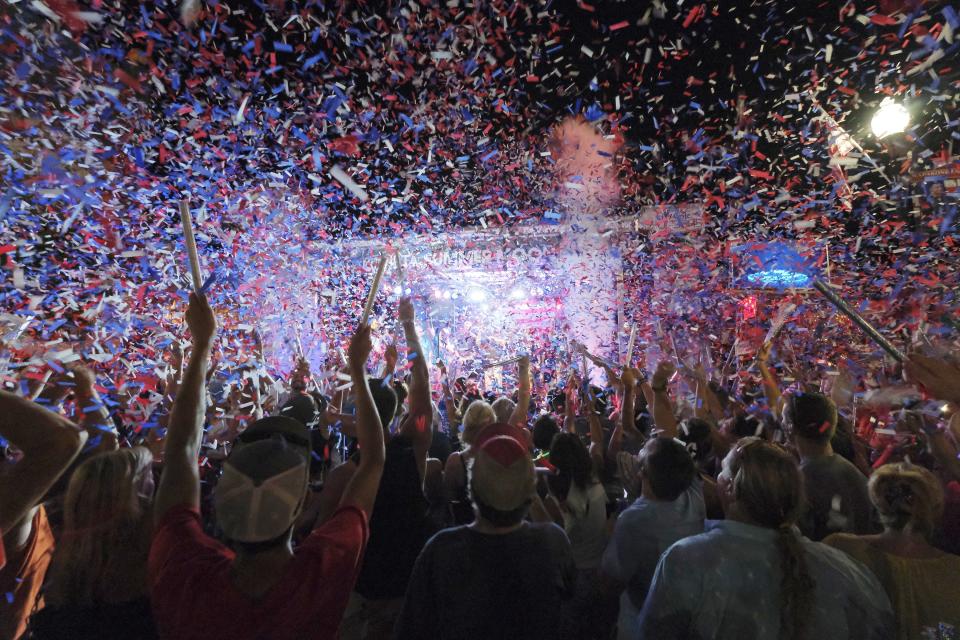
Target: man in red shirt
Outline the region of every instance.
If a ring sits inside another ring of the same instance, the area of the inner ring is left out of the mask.
[[[333,516],[294,550],[291,541],[293,527],[308,492],[310,441],[305,425],[285,417],[264,418],[250,426],[238,440],[226,462],[215,495],[218,523],[229,543],[229,547],[203,533],[199,514],[200,484],[197,461],[202,438],[204,382],[211,346],[218,324],[203,295],[192,294],[186,318],[195,345],[172,411],[165,449],[165,465],[155,501],[156,529],[149,560],[148,577],[157,624],[163,637],[182,639],[334,639],[350,593],[357,576],[368,535],[368,518],[376,496],[384,462],[384,445],[381,425],[366,380],[365,365],[371,349],[370,328],[360,325],[349,346],[349,361],[356,399],[358,440],[364,455]]]

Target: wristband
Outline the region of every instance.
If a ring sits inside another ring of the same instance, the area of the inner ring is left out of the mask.
[[[656,393],[661,393],[666,392],[667,388],[666,385],[665,385],[661,387],[656,387],[652,385],[651,384],[651,389]]]

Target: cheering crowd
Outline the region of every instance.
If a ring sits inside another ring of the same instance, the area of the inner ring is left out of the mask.
[[[156,393],[109,398],[90,369],[77,362],[0,391],[0,435],[6,442],[0,486],[0,638],[127,638],[373,639],[495,638],[645,639],[836,638],[957,639],[960,634],[960,368],[950,356],[910,355],[902,366],[903,386],[884,412],[856,415],[857,382],[846,375],[783,389],[774,372],[770,343],[758,353],[759,385],[730,394],[702,366],[665,358],[648,374],[631,366],[607,368],[604,388],[570,371],[563,384],[537,387],[528,357],[518,359],[516,391],[498,398],[425,362],[412,301],[399,300],[397,345],[388,347],[381,363],[371,362],[371,326],[357,327],[326,395],[303,360],[283,386],[244,366],[231,387],[219,385],[211,361],[219,333],[216,314],[201,294],[191,294],[185,317],[190,343],[185,353],[171,345],[168,374]],[[126,423],[132,405],[140,407],[142,424]]]

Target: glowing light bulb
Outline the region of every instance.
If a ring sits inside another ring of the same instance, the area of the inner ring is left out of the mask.
[[[903,105],[898,103],[887,97],[882,101],[880,106],[871,121],[871,128],[875,136],[880,139],[893,134],[900,133],[906,130],[910,123],[910,116],[909,112]]]

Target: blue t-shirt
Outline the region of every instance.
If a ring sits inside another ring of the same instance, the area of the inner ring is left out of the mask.
[[[777,638],[780,630],[781,563],[776,530],[733,521],[708,522],[705,533],[678,541],[662,556],[639,619],[639,640],[667,640],[685,638],[704,640],[741,640],[745,638]],[[808,573],[814,582],[813,606],[804,623],[803,637],[819,640],[874,640],[892,638],[896,629],[889,599],[875,576],[866,568],[840,551],[802,537],[794,529],[804,553]]]

